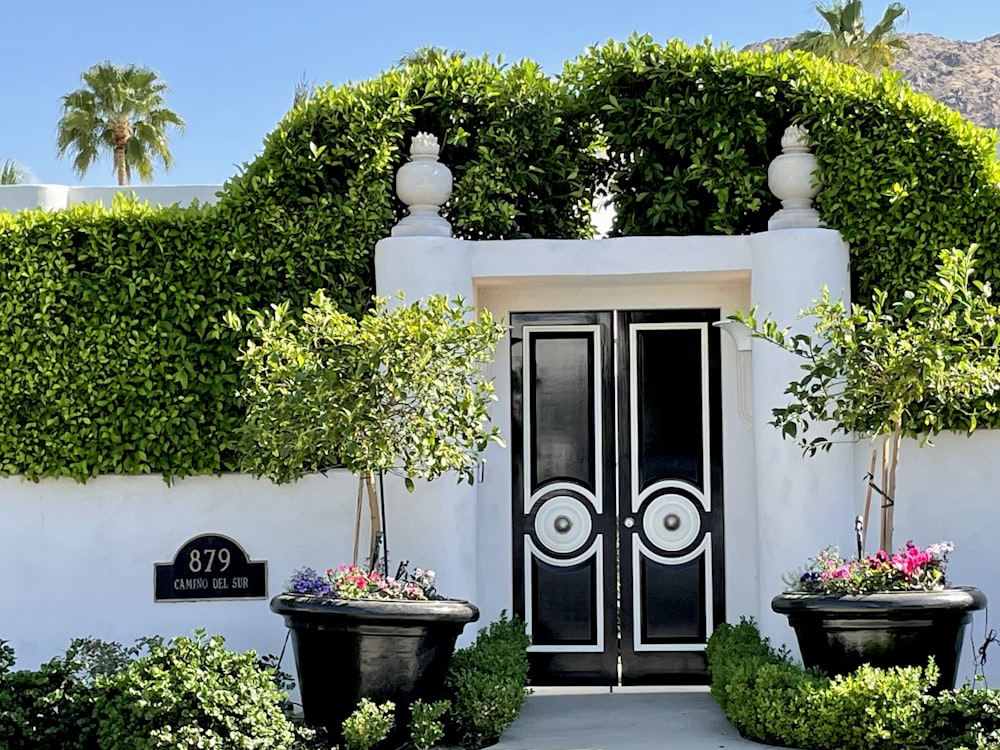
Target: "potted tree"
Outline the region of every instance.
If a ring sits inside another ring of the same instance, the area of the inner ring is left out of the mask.
[[[440,694],[456,639],[467,623],[478,620],[478,610],[468,602],[438,597],[431,572],[402,568],[393,576],[383,540],[384,498],[378,495],[383,473],[399,474],[411,492],[417,479],[431,480],[449,472],[470,483],[488,442],[502,443],[496,427],[489,426],[488,405],[496,396],[484,370],[505,330],[485,309],[473,320],[470,307],[442,296],[392,307],[382,298],[359,320],[340,312],[320,290],[297,320],[283,303],[267,313],[253,312],[246,325],[250,338],[242,355],[247,413],[240,444],[244,469],[277,482],[293,481],[308,473],[340,466],[359,476],[353,560],[320,573],[307,569],[294,572],[287,591],[272,598],[271,610],[282,615],[291,632],[305,720],[339,737],[342,723],[362,698],[398,705],[397,728],[406,727],[409,706],[417,699],[432,701]],[[363,507],[367,507],[370,529],[366,558],[358,560]],[[244,323],[230,314],[229,325],[240,329]]]
[[[973,612],[986,606],[985,596],[975,588],[948,588],[944,570],[951,545],[944,543],[921,549],[911,542],[894,554],[892,542],[897,467],[903,436],[918,437],[923,442],[944,429],[964,428],[970,434],[984,418],[995,413],[1000,385],[1000,309],[991,299],[990,285],[974,280],[975,246],[966,251],[957,249],[941,252],[937,276],[892,302],[883,291],[875,292],[871,305],[849,308],[826,291],[800,317],[815,320],[813,334],[791,334],[772,320],[755,321],[754,314],[734,316],[748,325],[755,337],[765,339],[803,358],[803,377],[790,383],[785,392],[792,398],[788,406],[774,409],[772,424],[800,444],[807,456],[831,448],[834,442],[829,435],[809,436],[810,425],[828,425],[849,439],[862,434],[881,444],[881,478],[875,479],[876,457],[873,453],[865,512],[858,520],[858,557],[844,560],[835,549],[820,553],[803,572],[788,579],[789,590],[773,599],[772,609],[787,616],[796,633],[805,666],[818,666],[831,673],[849,672],[864,662],[877,666],[924,665],[932,655],[940,671],[939,687],[954,686],[964,630]],[[866,527],[873,490],[882,500],[880,551],[864,556],[862,530]]]

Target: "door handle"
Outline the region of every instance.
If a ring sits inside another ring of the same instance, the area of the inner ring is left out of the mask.
[[[629,516],[624,518],[623,523],[626,528],[632,528],[635,522],[633,517]]]

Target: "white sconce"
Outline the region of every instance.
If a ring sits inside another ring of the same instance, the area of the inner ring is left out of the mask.
[[[724,331],[733,342],[736,350],[737,376],[736,388],[737,394],[737,411],[740,418],[746,425],[752,425],[752,397],[750,377],[750,356],[752,349],[752,338],[750,330],[743,322],[730,318],[713,323],[713,326]]]
[[[747,352],[752,350],[752,337],[749,327],[737,320],[732,318],[729,318],[712,323],[714,326],[726,332],[733,341],[738,352]]]

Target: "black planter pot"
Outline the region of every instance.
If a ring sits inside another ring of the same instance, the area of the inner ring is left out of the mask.
[[[329,599],[307,595],[281,594],[271,599],[270,610],[282,616],[291,634],[305,722],[311,726],[325,728],[336,742],[341,741],[341,724],[365,696],[378,704],[390,700],[396,704],[397,727],[390,739],[390,744],[397,744],[408,736],[409,706],[415,700],[433,701],[440,698],[457,637],[468,623],[477,621],[480,613],[474,605],[460,600],[395,601]]]
[[[972,612],[983,609],[988,601],[978,588],[958,587],[931,592],[909,591],[837,596],[795,593],[784,593],[774,597],[771,604],[774,611],[787,616],[790,626],[794,629],[805,666],[818,667],[830,675],[846,674],[866,663],[879,667],[906,666],[924,666],[932,655],[940,672],[937,689],[954,688],[966,625],[972,620]]]

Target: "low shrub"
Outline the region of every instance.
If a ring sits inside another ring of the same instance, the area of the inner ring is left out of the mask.
[[[446,701],[439,701],[428,703],[418,699],[411,706],[411,714],[410,729],[412,741],[417,750],[428,750],[439,740],[443,738],[445,733],[443,723],[443,718],[450,708],[450,703]]]
[[[153,645],[149,654],[130,663],[122,670],[96,681],[94,714],[97,718],[97,743],[101,750],[175,750],[182,747],[224,748],[228,750],[253,750],[264,747],[274,750],[293,750],[302,738],[283,710],[285,695],[276,685],[274,673],[261,667],[254,652],[240,654],[227,650],[221,637],[206,637],[203,631],[197,631],[194,638],[177,637],[166,645]]]
[[[468,748],[479,748],[496,741],[499,737],[517,718],[528,694],[528,664],[526,652],[530,642],[524,623],[516,619],[508,619],[505,611],[499,620],[482,629],[472,646],[455,651],[446,681],[446,694],[451,703],[447,732],[450,738]]]
[[[804,750],[811,748],[855,748],[862,750],[874,748],[909,750],[923,745],[927,738],[924,704],[928,691],[937,683],[938,669],[931,663],[927,668],[903,667],[880,669],[865,665],[850,674],[832,679],[827,685],[806,690],[799,733],[795,740],[796,745]]]
[[[119,671],[153,645],[159,643],[159,638],[140,639],[131,647],[92,638],[75,639],[64,654],[49,661],[36,670],[13,670],[14,652],[8,644],[0,642],[0,749],[31,748],[35,750],[97,750],[97,722],[94,715],[96,681]]]
[[[995,750],[1000,747],[1000,691],[964,687],[953,691],[946,691],[934,698],[927,700],[925,720],[928,736],[925,747],[935,750]]]
[[[962,691],[933,696],[928,692],[937,681],[938,671],[932,662],[927,668],[876,669],[867,665],[848,675],[832,678],[793,663],[787,651],[776,651],[759,634],[753,622],[744,620],[737,625],[720,625],[709,640],[707,650],[712,693],[729,720],[743,737],[763,743],[809,750],[866,750],[876,746],[883,750],[926,748],[954,750],[963,741],[971,748],[997,747],[975,744],[979,739],[989,743],[1000,726],[1000,704],[994,693]],[[991,709],[981,721],[977,716],[980,706]]]
[[[348,750],[371,750],[387,737],[394,724],[395,704],[391,701],[387,701],[381,704],[376,704],[368,698],[363,698],[360,702],[357,709],[346,718],[342,725],[344,744]]]

